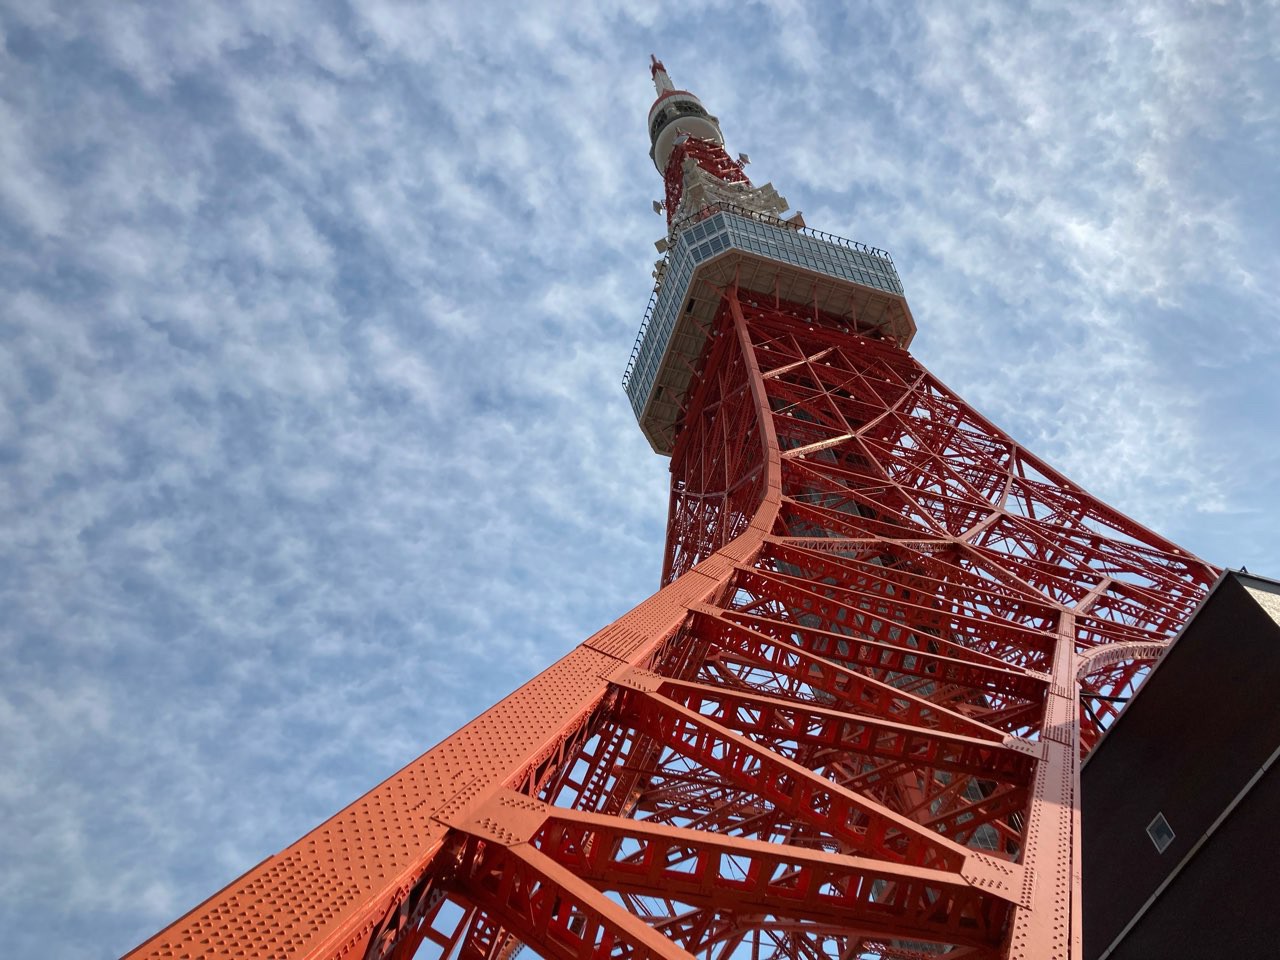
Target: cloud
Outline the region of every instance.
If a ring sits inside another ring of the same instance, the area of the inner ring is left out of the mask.
[[[1066,5],[724,5],[496,5],[484,29],[459,5],[242,3],[197,5],[19,4],[0,14],[0,398],[0,596],[5,679],[0,685],[0,857],[21,866],[0,881],[0,917],[18,955],[115,956],[374,784],[652,590],[659,576],[667,463],[649,453],[617,385],[649,292],[659,181],[646,152],[647,55],[652,51],[721,118],[728,136],[814,225],[894,251],[919,325],[918,353],[944,381],[1080,482],[1212,560],[1280,570],[1265,494],[1280,469],[1263,436],[1275,401],[1276,16],[1270,7],[1110,5],[1106,19]]]

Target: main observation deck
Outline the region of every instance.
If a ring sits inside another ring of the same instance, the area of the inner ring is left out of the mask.
[[[906,347],[916,331],[892,257],[885,251],[726,204],[717,204],[699,211],[694,225],[676,225],[676,236],[647,309],[622,382],[643,433],[657,453],[669,455],[674,447],[675,429],[693,369],[703,349],[723,289],[736,282],[740,290],[754,291],[789,302],[812,307],[828,315],[846,318],[851,330],[888,336]]]

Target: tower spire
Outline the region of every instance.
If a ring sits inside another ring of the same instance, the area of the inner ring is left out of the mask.
[[[657,94],[660,97],[669,92],[673,92],[675,88],[662,62],[657,59],[655,55],[651,54],[651,73]]]
[[[718,118],[708,112],[698,97],[689,91],[675,88],[662,62],[651,54],[651,72],[658,95],[648,114],[652,159],[666,186],[665,208],[669,227],[673,228],[698,210],[717,203],[725,203],[772,217],[779,217],[787,210],[787,203],[769,183],[756,188],[742,170],[746,159],[733,160],[726,151]]]

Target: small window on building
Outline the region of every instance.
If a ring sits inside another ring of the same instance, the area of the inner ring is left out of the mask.
[[[1145,830],[1159,853],[1163,853],[1173,841],[1175,835],[1167,820],[1162,813],[1158,813]]]

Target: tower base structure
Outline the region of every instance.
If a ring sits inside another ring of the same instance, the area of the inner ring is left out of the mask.
[[[697,293],[715,301],[672,452],[672,504],[663,589],[421,758],[138,948],[130,957],[509,957],[524,946],[549,960],[619,957],[1067,958],[1080,956],[1078,761],[1203,595],[1217,571],[1100,503],[993,427],[881,332],[852,329],[848,317],[731,284]]]

